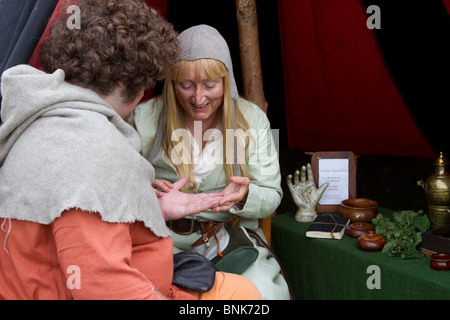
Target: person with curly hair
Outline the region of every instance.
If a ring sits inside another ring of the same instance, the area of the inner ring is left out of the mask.
[[[22,64],[5,71],[2,76],[2,118],[4,122],[0,129],[0,299],[261,299],[260,294],[255,285],[241,277],[224,273],[213,273],[213,281],[209,289],[195,291],[172,284],[174,273],[173,242],[164,222],[215,207],[224,194],[187,195],[179,190],[187,183],[186,179],[178,180],[165,196],[158,198],[151,185],[155,176],[153,167],[140,155],[141,143],[138,133],[125,120],[141,99],[144,91],[166,76],[174,67],[180,52],[177,34],[171,25],[140,0],[83,0],[75,2],[80,9],[81,29],[69,29],[66,24],[67,14],[63,8],[41,50],[41,61],[46,72]]]

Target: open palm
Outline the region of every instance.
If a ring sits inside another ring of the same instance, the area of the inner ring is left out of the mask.
[[[299,221],[312,221],[316,215],[315,208],[328,185],[328,183],[324,183],[317,189],[313,181],[313,176],[310,164],[306,166],[302,166],[300,173],[298,170],[294,173],[294,183],[292,183],[292,175],[288,175],[287,180],[287,185],[294,201],[298,208],[295,218]]]
[[[215,193],[206,193],[190,194],[179,191],[187,182],[187,178],[183,178],[172,184],[174,186],[168,191],[163,193],[158,199],[160,207],[164,217],[165,221],[177,220],[189,215],[196,214],[213,208],[217,206],[219,202],[224,196],[223,192]]]

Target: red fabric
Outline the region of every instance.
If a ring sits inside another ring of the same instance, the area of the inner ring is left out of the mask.
[[[168,0],[145,0],[145,1],[147,4],[148,5],[156,9],[157,9],[161,16],[166,17],[167,15],[168,4]]]
[[[450,14],[450,0],[443,0],[443,2],[449,14]]]
[[[336,1],[292,0],[278,1],[280,20],[280,29],[284,67],[287,129],[290,148],[308,151],[352,151],[356,154],[431,157],[436,156],[416,125],[385,65],[373,33],[366,25],[367,15],[359,1],[349,0]]]

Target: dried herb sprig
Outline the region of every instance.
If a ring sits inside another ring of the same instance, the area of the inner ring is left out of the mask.
[[[414,258],[422,256],[417,249],[417,246],[422,242],[422,233],[430,228],[430,222],[427,216],[420,210],[417,212],[410,210],[405,210],[403,211],[395,212],[392,216],[392,222],[388,217],[384,217],[382,214],[378,214],[372,221],[375,227],[376,233],[381,235],[386,239],[386,243],[382,250],[382,253],[392,256],[399,256],[402,258]]]

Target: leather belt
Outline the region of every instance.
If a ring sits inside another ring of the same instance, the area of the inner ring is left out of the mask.
[[[197,246],[203,243],[205,243],[208,248],[210,245],[209,239],[213,236],[215,237],[218,244],[219,244],[219,240],[217,239],[216,232],[220,227],[224,225],[224,223],[216,222],[208,222],[208,230],[202,230],[204,231],[201,238],[200,238],[190,246],[194,247]],[[220,256],[222,254],[220,251],[220,246],[219,247],[218,255],[220,252]]]
[[[178,234],[183,235],[189,235],[193,233],[197,233],[201,234],[202,232],[202,223],[193,219],[190,219],[184,218],[179,220],[171,221],[167,222],[167,226],[173,231]]]

